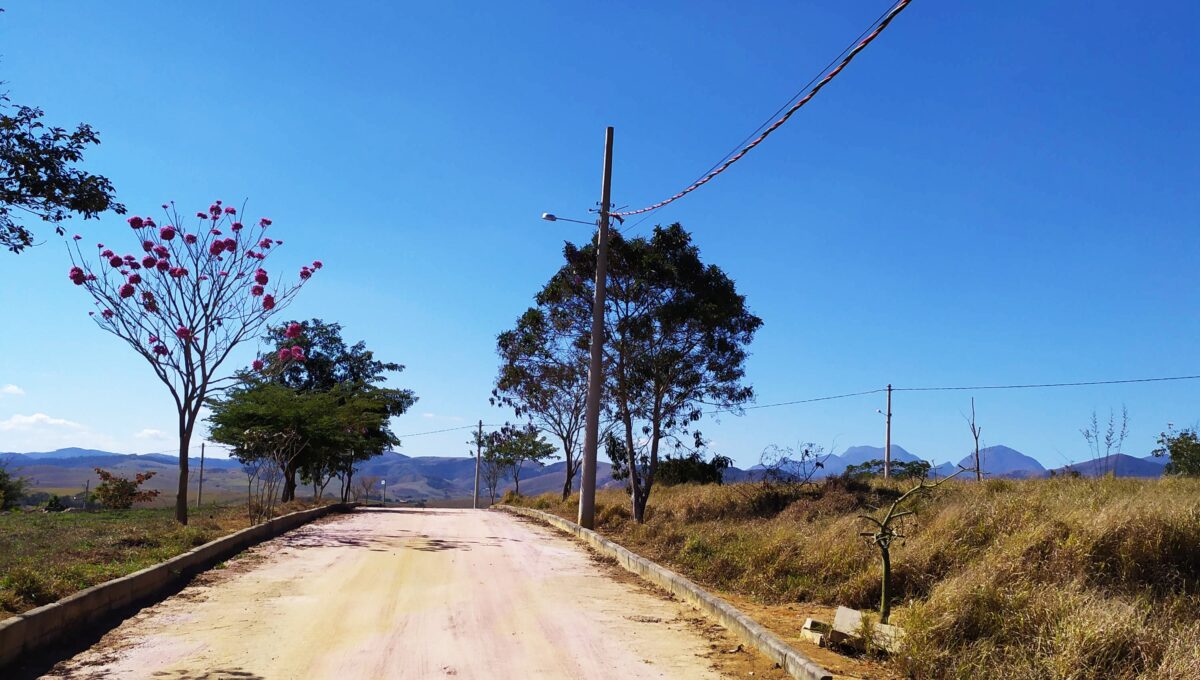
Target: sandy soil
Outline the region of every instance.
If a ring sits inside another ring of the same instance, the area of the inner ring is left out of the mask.
[[[681,678],[704,680],[737,676],[774,677],[765,658],[725,649],[734,642],[702,622],[690,608],[622,579],[614,579],[579,546],[551,530],[496,512],[461,510],[397,510],[364,510],[309,525],[253,549],[221,569],[210,571],[177,595],[143,611],[108,634],[96,646],[56,666],[46,678],[155,678],[169,680],[209,678],[491,678]]]

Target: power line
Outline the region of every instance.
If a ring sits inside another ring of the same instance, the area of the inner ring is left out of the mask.
[[[760,409],[817,402],[874,394],[886,391],[884,387],[877,389],[843,394],[833,395],[783,402],[758,405],[745,406],[737,409],[719,409],[707,412],[710,414]]]
[[[470,429],[475,429],[478,425],[467,425],[463,426],[423,432],[397,435],[398,438],[412,437],[428,435],[456,431]],[[498,425],[492,424],[485,424],[484,427],[498,427]]]
[[[1190,375],[1188,376],[1180,376],[1114,380],[1054,383],[1006,385],[970,386],[913,387],[896,387],[893,391],[956,391],[979,390],[1022,389],[1064,387],[1162,382],[1200,379],[1200,375]]]
[[[834,78],[868,45],[885,29],[898,14],[910,4],[911,0],[900,0],[884,16],[869,35],[847,52],[838,65],[831,70],[810,89],[807,94],[793,104],[781,117],[768,127],[752,141],[731,157],[727,154],[726,160],[687,187],[670,197],[649,206],[637,210],[616,212],[611,214],[619,218],[654,211],[675,201],[702,186],[724,171],[761,143],[773,132],[784,124],[793,114],[810,101],[827,84]]]

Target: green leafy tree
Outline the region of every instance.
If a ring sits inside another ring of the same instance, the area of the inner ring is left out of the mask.
[[[0,511],[8,510],[14,508],[25,495],[28,484],[27,479],[12,474],[4,463],[0,463]]]
[[[542,437],[538,429],[531,425],[523,427],[506,425],[496,432],[491,445],[502,464],[506,466],[514,484],[514,492],[520,496],[519,481],[526,464],[541,465],[544,460],[556,458],[556,448]]]
[[[920,480],[927,478],[931,469],[930,463],[922,460],[914,461],[892,461],[890,468],[890,476],[900,479]],[[882,476],[884,468],[884,461],[880,459],[872,459],[856,465],[848,465],[843,474],[846,478],[860,478],[872,476]]]
[[[124,215],[125,207],[114,200],[112,183],[106,177],[90,174],[74,166],[82,160],[85,149],[100,142],[97,134],[88,124],[80,124],[72,133],[61,127],[47,126],[43,121],[44,112],[36,107],[10,105],[7,95],[0,95],[0,244],[15,254],[34,244],[34,234],[18,217],[25,216],[55,225],[56,233],[63,234],[61,223],[74,213],[91,219],[108,210]]]
[[[580,438],[584,429],[584,414],[587,392],[588,350],[587,339],[580,336],[568,320],[553,316],[540,306],[528,309],[518,320],[515,328],[500,334],[496,343],[501,365],[491,400],[493,404],[513,408],[518,418],[526,418],[544,432],[556,438],[563,453],[565,468],[562,496],[564,500],[570,495],[573,481],[579,468]]]
[[[682,451],[702,449],[705,440],[695,427],[706,409],[735,410],[753,398],[752,388],[743,383],[746,348],[763,321],[749,311],[734,283],[719,267],[704,264],[689,234],[677,223],[668,227],[656,227],[651,237],[626,240],[619,235],[611,236],[605,316],[605,410],[623,450],[634,519],[641,523],[654,482],[664,442]],[[568,243],[564,249],[566,263],[537,296],[538,306],[546,311],[554,328],[570,328],[581,343],[590,335],[595,263],[595,245],[580,247]]]
[[[477,449],[480,460],[480,476],[489,495],[490,503],[494,504],[496,500],[499,486],[505,475],[506,471],[511,468],[512,462],[503,451],[494,445],[498,442],[497,432],[483,434],[481,439],[482,443]]]
[[[1200,439],[1196,428],[1184,429],[1176,432],[1173,427],[1169,427],[1168,431],[1161,433],[1157,441],[1158,447],[1152,452],[1156,457],[1169,456],[1169,461],[1164,469],[1167,474],[1190,476],[1200,476]]]
[[[294,500],[298,476],[321,489],[331,476],[342,478],[342,496],[344,501],[350,492],[355,465],[399,443],[390,429],[390,418],[404,414],[417,400],[411,390],[381,387],[391,373],[398,373],[405,368],[402,364],[380,361],[361,341],[349,346],[342,338],[340,324],[313,319],[308,321],[291,321],[269,328],[265,340],[276,348],[261,359],[263,376],[271,382],[301,393],[337,393],[340,405],[349,405],[354,417],[346,416],[347,427],[355,428],[354,436],[335,440],[315,440],[284,471],[283,501]],[[283,357],[284,350],[297,346],[302,349],[304,361],[296,362]]]
[[[665,486],[670,486],[689,483],[696,484],[722,484],[724,471],[732,465],[732,459],[719,455],[714,455],[711,461],[707,461],[697,452],[692,452],[685,455],[674,457],[667,455],[660,463],[657,475],[657,482]]]

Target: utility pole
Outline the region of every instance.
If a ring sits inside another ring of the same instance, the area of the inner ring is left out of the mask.
[[[199,509],[201,505],[205,455],[205,443],[202,442],[201,447],[200,468],[199,473],[197,497],[196,504],[196,508]]]
[[[473,509],[478,509],[479,486],[480,472],[480,466],[482,450],[483,436],[483,424],[481,419],[478,423],[478,431],[476,439],[476,451],[474,483],[473,502]]]
[[[585,434],[578,520],[580,526],[591,530],[594,526],[596,474],[600,404],[604,379],[602,361],[604,337],[604,320],[606,293],[606,277],[614,127],[606,128],[602,182],[602,196],[600,204],[597,240],[596,276],[591,334],[587,400],[585,414]]]
[[[887,384],[886,424],[884,469],[883,473],[884,479],[890,478],[891,451],[891,431],[892,409],[892,384]]]

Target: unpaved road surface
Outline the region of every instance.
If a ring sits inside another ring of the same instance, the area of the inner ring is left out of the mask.
[[[222,568],[205,574],[177,595],[144,610],[109,633],[96,646],[56,666],[46,678],[147,678],[174,680],[207,678],[322,679],[385,678],[389,679],[646,678],[702,680],[726,677],[713,666],[714,640],[697,625],[691,609],[608,575],[580,546],[551,530],[492,510],[361,510],[306,526],[257,547]]]

